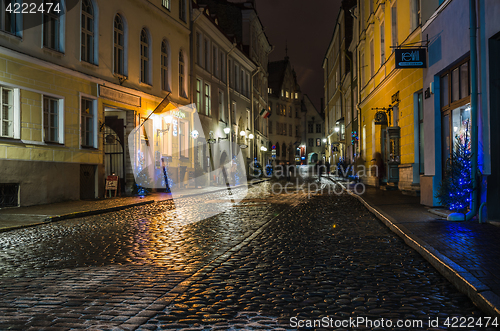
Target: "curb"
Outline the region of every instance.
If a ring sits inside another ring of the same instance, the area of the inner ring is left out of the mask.
[[[480,281],[465,269],[442,254],[427,243],[412,233],[406,228],[390,216],[367,203],[362,197],[352,192],[341,183],[336,183],[343,187],[350,195],[356,197],[365,207],[388,227],[392,231],[404,240],[407,245],[418,252],[421,255],[461,292],[467,295],[477,307],[490,316],[500,318],[500,297],[489,289],[489,287]]]
[[[129,208],[150,204],[157,202],[171,201],[174,198],[170,197],[169,198],[160,200],[153,200],[113,207],[95,210],[82,211],[59,215],[48,217],[42,222],[35,223],[22,225],[18,226],[8,227],[0,229],[0,233],[6,232],[18,229],[28,228],[60,221],[65,220],[89,216],[92,216],[111,212],[123,210]],[[269,180],[263,179],[254,182],[250,181],[245,184],[239,185],[230,188],[232,189],[241,187],[245,185],[256,185]],[[203,194],[208,192],[200,192],[178,197],[180,198],[184,198]],[[225,187],[209,192],[210,193],[223,191],[228,189]]]

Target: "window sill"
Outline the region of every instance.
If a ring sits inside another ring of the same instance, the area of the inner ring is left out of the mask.
[[[83,60],[80,60],[81,64],[86,67],[93,69],[97,69],[99,68],[98,64],[97,64]]]
[[[57,58],[62,58],[65,54],[64,52],[54,49],[51,48],[47,46],[43,46],[43,51],[54,56],[59,57]]]
[[[20,42],[23,41],[22,35],[17,35],[19,34],[12,33],[2,30],[0,30],[0,35],[7,37],[12,38],[12,40],[16,40]]]
[[[152,88],[153,86],[151,84],[145,83],[141,81],[140,80],[139,85],[143,87]]]
[[[94,151],[98,151],[98,148],[97,148],[93,146],[82,146],[84,145],[80,146],[80,149]]]
[[[44,144],[52,146],[60,146],[62,147],[66,145],[64,143],[54,142],[48,141],[44,141]]]

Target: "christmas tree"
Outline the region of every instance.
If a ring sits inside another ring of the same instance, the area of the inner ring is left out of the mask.
[[[471,173],[471,168],[472,156],[470,148],[470,139],[468,135],[468,131],[466,128],[464,136],[456,135],[455,145],[452,156],[451,162],[447,163],[443,179],[436,195],[441,204],[454,211],[460,212],[465,214],[468,210],[470,205],[471,197],[473,190],[473,183]],[[464,126],[468,129],[468,123]]]

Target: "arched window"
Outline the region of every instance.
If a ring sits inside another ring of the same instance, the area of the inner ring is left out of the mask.
[[[280,145],[278,141],[276,144],[276,157],[279,157],[280,155]]]
[[[149,63],[150,63],[149,58],[149,38],[147,30],[144,27],[141,32],[140,42],[141,54],[141,82],[148,84],[150,84]]]
[[[125,26],[121,15],[117,14],[114,21],[114,73],[116,74],[125,75]]]
[[[162,89],[166,91],[170,91],[169,78],[168,67],[169,69],[169,51],[168,42],[165,40],[162,41],[161,50],[161,75]]]
[[[285,157],[286,159],[287,151],[286,145],[284,142],[282,145],[282,157]]]
[[[51,11],[46,10],[43,15],[43,46],[60,52],[64,52],[64,33],[65,21],[64,23],[65,15],[65,9],[63,0],[53,0],[49,1],[45,0],[44,3],[46,7],[44,8],[48,8],[48,3],[51,3],[53,10]]]
[[[94,8],[91,0],[82,0],[81,27],[81,60],[87,62],[91,63],[95,63],[94,52],[94,42],[95,44],[94,35]]]
[[[183,52],[184,51],[180,50],[179,55],[179,95],[182,97],[187,98],[187,94],[185,90],[185,86],[184,80],[185,72],[184,57]]]

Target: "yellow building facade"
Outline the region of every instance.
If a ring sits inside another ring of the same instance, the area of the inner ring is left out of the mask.
[[[68,200],[91,199],[104,196],[105,177],[114,173],[120,176],[121,188],[129,194],[135,182],[134,171],[141,162],[141,155],[129,153],[127,138],[129,133],[144,121],[165,97],[169,96],[172,109],[192,103],[189,97],[190,20],[189,1],[183,0],[174,2],[157,0],[127,1],[80,0],[76,2],[59,1],[61,12],[35,14],[39,22],[46,22],[55,28],[44,32],[42,24],[29,24],[30,15],[10,14],[11,26],[0,26],[0,84],[2,108],[0,139],[0,207],[30,205]],[[193,171],[192,155],[179,155],[179,145],[190,146],[194,143],[189,135],[189,126],[193,121],[193,112],[188,111],[173,121],[180,126],[187,124],[178,135],[170,134],[172,148],[168,151],[155,150],[154,159],[158,155],[170,162],[169,175],[176,179]],[[146,125],[140,143],[156,146],[156,139],[169,139],[168,135],[159,135],[156,126]],[[161,177],[161,165],[151,176]],[[188,147],[186,153],[194,153]]]
[[[378,163],[378,178],[376,171],[368,173],[367,184],[379,185],[379,178],[385,183],[411,193],[417,193],[419,189],[419,148],[420,142],[419,127],[422,105],[423,69],[396,69],[394,48],[412,48],[421,46],[421,34],[420,1],[408,1],[394,0],[390,1],[359,1],[359,24],[360,30],[358,48],[358,61],[360,95],[359,99],[360,119],[360,136],[361,154],[367,168]],[[387,123],[381,124],[376,123],[381,119],[387,119]]]

